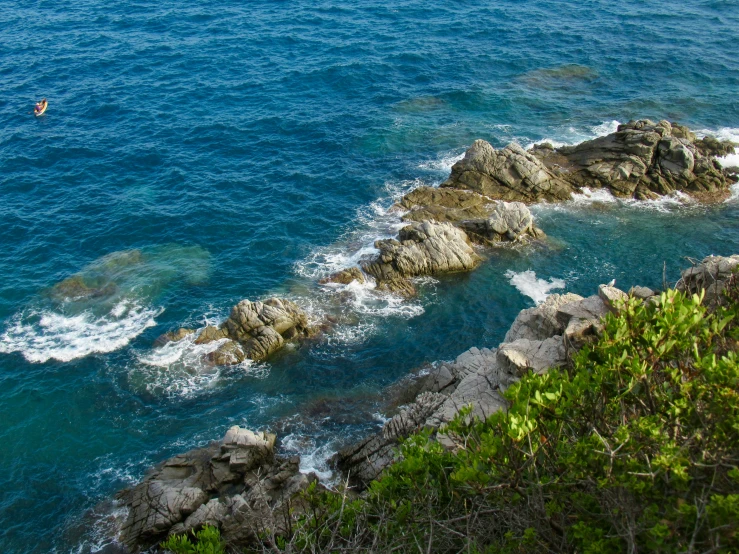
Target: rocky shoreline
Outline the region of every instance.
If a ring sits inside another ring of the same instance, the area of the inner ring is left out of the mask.
[[[737,176],[722,167],[715,157],[733,153],[733,144],[707,138],[699,140],[684,126],[644,120],[621,125],[616,133],[574,146],[557,149],[542,144],[527,151],[515,144],[497,151],[487,142],[476,140],[439,188],[421,187],[405,195],[396,206],[406,224],[395,239],[376,241],[377,254],[323,280],[322,284],[374,281],[377,290],[410,297],[416,293],[413,278],[472,270],[482,262],[478,248],[545,239],[545,233],[536,226],[527,203],[564,201],[584,188],[605,188],[616,196],[647,200],[678,191],[702,197],[724,197]],[[299,493],[319,478],[299,472],[299,458],[281,458],[275,451],[276,435],[232,427],[222,440],[164,461],[137,485],[118,494],[119,501],[129,511],[119,539],[131,553],[153,546],[170,534],[181,533],[209,524],[218,526],[225,540],[235,546],[273,539],[300,513]],[[507,406],[501,392],[527,371],[541,372],[565,364],[573,352],[598,335],[602,319],[627,293],[611,286],[603,285],[588,299],[575,294],[551,295],[539,306],[521,311],[497,349],[469,349],[450,363],[441,363],[413,383],[413,396],[379,432],[336,453],[332,463],[350,485],[360,491],[394,460],[397,442],[420,429],[431,429],[442,444],[453,445],[442,429],[463,407],[471,406],[471,416],[483,418]],[[235,365],[247,359],[263,361],[290,341],[306,340],[321,332],[321,322],[314,324],[300,307],[286,299],[272,298],[263,302],[240,301],[223,324],[202,329],[194,341],[199,344],[218,341],[218,347],[207,355],[209,364]],[[684,272],[678,286],[688,290],[707,287],[715,297],[725,277],[739,262],[738,257],[708,259]],[[187,337],[196,331],[182,328],[158,338],[158,346]],[[628,293],[648,301],[656,292],[637,286]]]

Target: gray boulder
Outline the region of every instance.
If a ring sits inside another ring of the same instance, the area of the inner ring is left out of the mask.
[[[207,326],[196,339],[195,344],[203,344],[218,340],[229,339],[208,355],[210,361],[219,365],[237,364],[248,358],[257,361],[263,360],[284,346],[286,341],[308,337],[316,332],[310,327],[305,313],[294,303],[288,300],[276,298],[271,298],[263,302],[242,301],[233,308],[228,319],[218,327]]]
[[[497,352],[499,364],[508,373],[520,377],[530,370],[536,373],[542,373],[552,368],[559,367],[567,362],[567,354],[562,337],[558,335],[544,340],[537,340],[519,339],[513,342],[501,344]]]
[[[550,171],[537,157],[523,149],[520,145],[513,143],[502,149],[497,151],[486,141],[476,140],[467,151],[464,158],[453,166],[450,177],[441,186],[474,191],[493,199],[509,201],[521,201],[529,203],[544,201],[561,201],[569,199],[572,190],[569,184]]]
[[[219,527],[225,541],[235,547],[247,546],[256,538],[259,530],[280,528],[274,524],[287,518],[286,507],[291,499],[316,479],[299,473],[299,458],[283,459],[274,454],[275,434],[257,433],[235,426],[229,429],[222,441],[171,458],[152,470],[142,482],[118,494],[119,499],[129,511],[121,532],[121,541],[133,552],[144,550],[158,543],[168,535],[196,530],[207,524]]]
[[[608,309],[614,313],[618,311],[620,305],[628,299],[628,294],[613,286],[600,284],[598,291],[598,296],[608,308]]]
[[[520,241],[530,238],[544,238],[544,233],[534,225],[534,219],[529,209],[521,202],[497,202],[489,215],[486,219],[465,220],[458,223],[459,227],[464,230],[473,241],[484,244],[492,244],[504,241]]]
[[[522,310],[516,318],[504,338],[504,342],[509,343],[519,339],[542,340],[557,335],[561,335],[566,326],[566,322],[559,321],[557,314],[561,306],[584,299],[580,296],[572,293],[549,295],[543,303],[533,308]]]
[[[472,270],[480,263],[481,259],[472,248],[466,234],[449,223],[415,222],[400,230],[397,241],[393,239],[376,241],[375,246],[381,251],[377,257],[361,264],[363,271],[376,279],[379,289],[384,285],[390,290],[403,289],[403,283],[408,278],[425,275],[433,275]]]
[[[720,301],[728,279],[736,272],[739,265],[739,254],[727,257],[719,256],[709,256],[705,258],[697,265],[682,271],[680,280],[676,284],[675,288],[684,292],[693,293],[700,293],[701,289],[705,291],[706,302],[713,303]]]

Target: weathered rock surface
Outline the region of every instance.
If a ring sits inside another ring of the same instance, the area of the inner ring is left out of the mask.
[[[457,225],[466,232],[472,241],[483,244],[492,244],[505,241],[520,241],[530,238],[544,238],[544,233],[534,225],[534,219],[526,205],[521,202],[498,202],[494,206],[490,214],[487,218],[460,221]]]
[[[306,314],[293,302],[277,298],[271,298],[263,302],[242,301],[233,308],[228,319],[218,327],[210,326],[206,327],[195,340],[195,344],[203,344],[219,340],[227,339],[214,351],[207,355],[210,361],[218,365],[226,365],[237,364],[248,358],[257,361],[263,360],[284,346],[286,341],[308,337],[314,333],[308,322]]]
[[[511,343],[503,343],[498,350],[498,358],[500,366],[510,374],[520,377],[530,370],[536,373],[541,373],[549,369],[563,365],[567,360],[565,347],[561,336],[557,335],[544,340],[519,339]]]
[[[476,140],[462,159],[453,166],[450,178],[440,186],[475,191],[492,199],[513,200],[529,203],[543,201],[555,202],[570,199],[571,193],[584,188],[607,188],[616,196],[649,199],[678,190],[694,194],[723,194],[735,179],[719,165],[715,157],[733,153],[735,145],[727,141],[720,142],[710,137],[697,141],[694,135],[684,127],[664,121],[639,120],[620,125],[615,133],[573,146],[555,149],[548,145],[541,145],[526,151],[516,143],[497,151],[486,141]]]
[[[655,295],[657,293],[650,288],[641,286],[635,286],[630,288],[628,294],[633,297],[645,300]]]
[[[299,459],[282,459],[274,455],[275,436],[267,433],[256,433],[236,426],[229,429],[222,441],[169,459],[156,468],[138,485],[119,493],[119,498],[129,511],[121,533],[122,542],[134,553],[156,544],[170,534],[196,530],[207,524],[219,527],[224,538],[232,547],[245,546],[255,539],[257,532],[266,529],[279,532],[285,521],[288,500],[317,478],[313,475],[306,476],[299,472]]]
[[[580,296],[572,293],[549,295],[543,303],[536,307],[523,310],[517,316],[504,338],[504,342],[509,343],[519,339],[542,340],[555,335],[561,335],[566,325],[557,318],[557,312],[561,306],[584,299]]]
[[[406,286],[407,278],[425,275],[434,275],[471,270],[477,266],[481,259],[473,249],[466,234],[449,223],[437,223],[425,221],[412,223],[401,229],[397,240],[393,239],[376,241],[375,246],[381,251],[377,257],[361,264],[362,269],[365,273],[374,277],[378,284],[378,288],[386,288],[387,290],[410,293],[413,289]]]
[[[625,302],[628,298],[628,294],[613,286],[607,285],[600,285],[598,291],[598,296],[608,308],[611,312],[617,312],[621,303]]]
[[[486,141],[476,140],[467,151],[464,158],[453,166],[450,178],[440,186],[474,191],[491,198],[508,201],[521,201],[529,203],[541,201],[562,201],[570,198],[572,189],[570,184],[551,171],[533,153],[525,151],[520,145],[513,143],[500,150],[496,150]]]
[[[726,286],[727,281],[736,270],[739,265],[739,254],[727,257],[719,256],[709,256],[705,258],[698,264],[683,271],[680,279],[674,288],[685,292],[696,293],[705,290],[706,302],[713,303],[719,301]]]
[[[427,221],[450,222],[464,231],[473,242],[488,245],[504,241],[519,241],[531,238],[542,238],[545,234],[534,225],[534,219],[526,205],[520,202],[498,202],[475,191],[446,188],[420,187],[405,195],[396,206],[409,210],[402,218],[407,221]]]
[[[422,186],[415,189],[404,196],[397,205],[409,211],[401,218],[406,221],[426,221],[431,220],[439,222],[457,222],[472,219],[483,219],[490,216],[492,208],[495,204],[494,200],[472,191]]]
[[[454,445],[443,434],[444,426],[454,418],[463,407],[471,407],[470,417],[486,418],[507,405],[502,394],[508,386],[530,370],[539,373],[567,363],[569,349],[576,343],[581,344],[596,336],[602,327],[600,317],[608,313],[607,305],[596,295],[586,298],[571,293],[560,295],[552,294],[541,305],[520,312],[507,334],[504,342],[496,349],[483,349],[473,348],[461,354],[451,363],[441,363],[415,382],[402,384],[407,393],[407,404],[376,434],[338,452],[333,461],[338,469],[348,475],[352,484],[361,489],[377,478],[385,467],[394,462],[399,440],[420,429],[436,430],[443,444]],[[571,340],[566,342],[567,331]]]

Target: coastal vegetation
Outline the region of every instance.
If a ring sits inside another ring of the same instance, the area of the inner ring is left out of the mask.
[[[438,437],[424,432],[411,436],[401,446],[402,460],[388,468],[361,496],[346,488],[337,493],[311,484],[299,504],[302,514],[284,537],[263,536],[265,548],[284,551],[527,552],[731,552],[739,548],[739,367],[736,350],[739,333],[739,289],[732,277],[721,302],[708,306],[702,295],[669,290],[647,303],[630,297],[616,315],[607,316],[604,329],[597,341],[581,349],[566,369],[525,376],[505,391],[510,407],[483,421],[472,419],[464,410]]]

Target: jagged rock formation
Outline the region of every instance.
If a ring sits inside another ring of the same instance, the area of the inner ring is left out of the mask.
[[[710,136],[699,141],[687,128],[664,121],[639,120],[620,125],[615,133],[573,146],[556,149],[547,144],[537,146],[527,151],[514,143],[498,151],[482,139],[475,141],[462,159],[454,165],[450,177],[440,187],[474,191],[489,198],[530,203],[543,201],[556,202],[569,199],[572,193],[584,188],[607,188],[616,196],[649,199],[678,190],[693,194],[725,195],[729,185],[736,180],[714,158],[734,152],[734,145],[728,141],[720,142]]]
[[[529,371],[540,372],[563,365],[567,360],[570,352],[595,339],[602,328],[601,318],[609,312],[609,305],[601,297],[621,299],[624,292],[602,285],[598,294],[585,298],[575,294],[552,294],[539,306],[521,311],[497,349],[483,349],[473,348],[463,353],[452,363],[443,363],[433,369],[420,383],[418,396],[382,427],[380,432],[342,450],[332,459],[336,467],[347,475],[356,487],[364,487],[394,461],[399,440],[423,428],[438,430],[440,439],[444,443],[443,427],[456,416],[463,407],[472,406],[471,416],[482,419],[505,407],[506,403],[501,393],[513,382]]]
[[[704,289],[707,303],[719,302],[727,284],[727,281],[736,270],[739,265],[739,254],[727,257],[717,256],[708,256],[696,265],[681,272],[681,278],[677,283],[675,288],[684,292],[697,293]]]
[[[400,230],[397,239],[381,240],[374,244],[380,252],[376,257],[360,263],[361,269],[354,267],[339,272],[321,281],[323,283],[336,283],[347,284],[354,280],[363,283],[366,275],[371,276],[376,282],[379,290],[386,290],[405,296],[412,296],[417,292],[409,279],[416,276],[431,275],[473,270],[482,260],[471,246],[472,242],[489,245],[505,241],[510,242],[543,237],[544,233],[535,226],[532,214],[523,203],[493,202],[473,192],[432,189],[428,187],[422,187],[410,193],[400,202],[402,207],[416,207],[403,217],[412,222]]]
[[[294,303],[285,299],[271,298],[262,302],[240,301],[232,310],[228,319],[218,327],[209,326],[202,330],[194,342],[199,345],[217,341],[223,341],[216,350],[208,354],[208,360],[217,365],[228,365],[237,364],[248,358],[257,361],[263,360],[284,346],[286,341],[309,337],[316,332],[309,324],[306,314]],[[157,346],[172,340],[179,340],[193,332],[187,329],[181,329],[174,333],[168,333],[157,339]]]
[[[411,277],[466,271],[475,268],[482,259],[472,248],[466,234],[449,223],[415,222],[399,230],[398,240],[393,239],[376,241],[375,246],[381,251],[376,258],[362,263],[362,270],[376,280],[379,288],[384,288],[391,291],[409,294],[413,292],[406,280]]]
[[[234,547],[245,546],[256,539],[258,533],[267,530],[278,533],[283,529],[288,516],[288,508],[299,511],[299,503],[287,503],[300,491],[317,479],[314,474],[304,475],[299,472],[299,458],[283,459],[274,454],[275,434],[257,433],[235,426],[229,429],[222,441],[171,458],[156,468],[138,485],[118,493],[119,500],[129,509],[126,521],[121,531],[122,542],[134,553],[158,543],[168,535],[196,530],[207,524],[219,527],[223,538]]]

